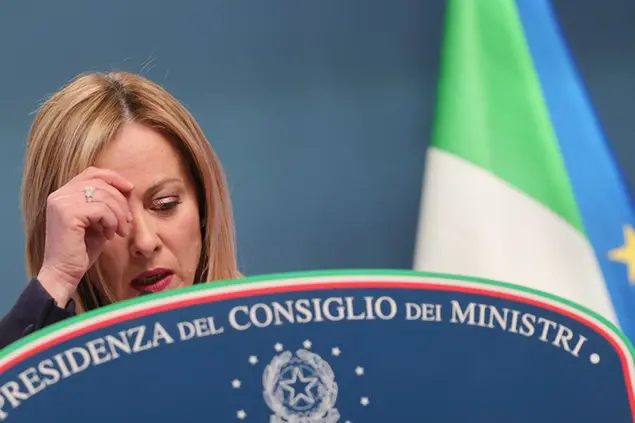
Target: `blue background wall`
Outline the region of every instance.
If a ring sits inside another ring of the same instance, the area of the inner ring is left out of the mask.
[[[243,272],[250,274],[311,269],[365,267],[410,268],[426,145],[432,123],[444,8],[443,0],[268,0],[264,2],[242,0],[188,1],[149,0],[100,2],[81,0],[36,1],[8,0],[0,5],[0,189],[2,193],[0,259],[3,278],[0,287],[0,313],[6,312],[25,284],[23,241],[19,204],[19,189],[26,133],[39,102],[79,73],[92,70],[122,69],[145,74],[166,87],[194,113],[225,164],[232,191]],[[635,2],[625,0],[557,0],[556,5],[560,20],[602,121],[618,155],[631,187],[635,186],[634,154],[635,42]]]

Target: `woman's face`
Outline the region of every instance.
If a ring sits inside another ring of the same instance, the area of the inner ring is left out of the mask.
[[[200,219],[195,187],[183,159],[171,142],[158,132],[136,123],[129,123],[124,125],[97,160],[95,166],[116,171],[133,184],[134,188],[129,197],[129,203],[133,218],[130,235],[124,238],[117,235],[106,243],[98,260],[104,281],[114,293],[117,301],[138,296],[141,292],[155,292],[192,285],[201,253],[201,240]]]

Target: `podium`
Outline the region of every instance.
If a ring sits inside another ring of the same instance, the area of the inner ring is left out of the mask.
[[[635,421],[635,398],[633,392],[634,356],[631,344],[619,330],[603,318],[563,299],[505,283],[440,274],[390,270],[382,271],[327,271],[270,275],[206,284],[142,297],[108,306],[38,331],[0,352],[0,421],[26,423],[49,421],[67,423],[154,422],[383,423],[413,422],[622,423]]]

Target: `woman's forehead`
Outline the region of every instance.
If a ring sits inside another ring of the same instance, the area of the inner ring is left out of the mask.
[[[183,159],[180,153],[171,141],[159,132],[145,126],[135,123],[126,123],[95,160],[95,166],[113,168],[113,170],[131,168],[147,168],[158,169],[179,166]]]

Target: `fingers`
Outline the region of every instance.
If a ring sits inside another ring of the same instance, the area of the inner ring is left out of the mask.
[[[116,234],[124,237],[129,235],[132,216],[128,201],[122,192],[102,179],[94,178],[74,180],[49,196],[48,207],[63,221],[71,225],[75,222],[80,222],[80,226],[87,230],[91,228],[95,231],[110,239]],[[91,201],[87,201],[84,190],[87,186],[94,188]]]
[[[128,201],[121,192],[114,187],[100,180],[94,180],[91,186],[95,188],[95,192],[93,195],[93,201],[100,201],[102,198],[110,204],[113,205],[110,200],[112,199],[119,206],[114,208],[114,211],[119,219],[123,222],[132,222],[132,215]],[[85,201],[85,196],[83,191],[84,187],[82,187],[81,190]],[[88,180],[85,182],[89,183],[92,181]]]
[[[124,236],[126,235],[121,234],[121,227],[119,219],[109,204],[105,202],[94,202],[92,203],[87,203],[83,208],[83,212],[80,217],[84,224],[87,230],[101,231],[106,239],[112,239],[117,232]]]
[[[129,236],[132,217],[130,206],[126,197],[135,186],[115,171],[91,167],[74,178],[61,188],[49,196],[48,207],[63,221],[71,225],[79,224],[86,231],[102,235],[108,239],[112,239],[117,234],[123,237]],[[90,202],[87,199],[84,190],[88,187],[94,188]]]
[[[89,186],[96,188],[92,198],[94,202],[103,202],[109,206],[117,218],[118,222],[115,232],[111,235],[108,228],[104,234],[110,239],[117,233],[122,236],[127,236],[130,231],[130,224],[132,217],[128,201],[125,196],[129,194],[135,186],[118,173],[112,170],[93,167],[89,167],[83,172],[76,176],[69,184],[69,189],[71,185],[78,186],[82,196],[86,201],[83,189]]]
[[[78,186],[68,186],[48,198],[48,207],[49,213],[66,226],[78,226],[91,232],[103,233],[110,240],[116,232],[123,237],[127,236],[130,230],[127,215],[129,211],[127,203],[123,209],[116,197],[123,195],[113,188],[115,194],[109,193],[108,185],[100,181],[89,181],[95,189],[92,202],[87,202],[82,188]]]
[[[134,187],[134,185],[118,173],[111,170],[93,167],[89,167],[73,179],[73,181],[84,181],[95,179],[99,179],[119,190],[124,195],[129,193]]]
[[[124,237],[129,235],[132,216],[127,199],[116,189],[112,186],[100,180],[87,180],[86,182],[92,184],[91,186],[95,188],[92,198],[92,202],[86,202],[85,195],[83,189],[84,187],[78,188],[78,194],[80,197],[77,201],[83,202],[87,205],[103,204],[108,207],[110,211],[114,216],[116,220],[114,228],[107,225],[105,235],[109,234],[108,230],[113,229],[113,235],[116,233]],[[84,206],[80,204],[78,208],[80,212]],[[91,216],[91,220],[95,223],[100,223],[94,221],[94,216]],[[96,208],[87,208],[91,210]],[[112,239],[111,235],[108,239]]]

